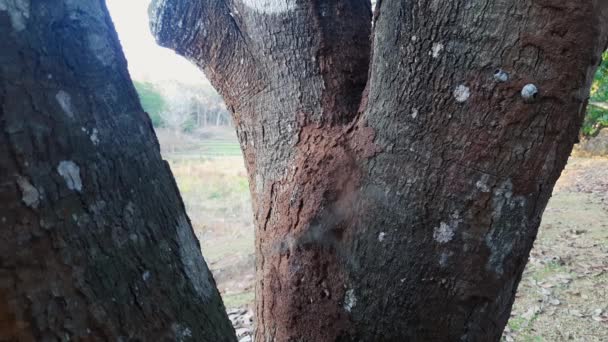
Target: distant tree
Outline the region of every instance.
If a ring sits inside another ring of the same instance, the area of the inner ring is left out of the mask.
[[[608,51],[603,54],[603,60],[595,75],[591,91],[591,100],[581,131],[583,136],[594,136],[603,128],[608,126]]]
[[[225,106],[222,98],[210,84],[189,84],[176,81],[166,81],[161,84],[155,84],[148,82],[135,81],[134,83],[144,109],[150,116],[155,127],[165,127],[170,128],[176,132],[180,131],[191,131],[197,128],[210,125],[215,126],[230,125],[231,121],[230,115]]]
[[[593,83],[591,91],[591,97],[592,101],[608,101],[608,50],[602,54],[602,62],[596,72]]]
[[[166,127],[171,129],[175,133],[180,133],[186,130],[190,126],[192,126],[194,121],[193,116],[193,98],[188,89],[179,83],[175,82],[168,87],[173,91],[164,90],[165,95],[168,100],[164,109],[160,114],[163,122]]]
[[[216,126],[230,125],[230,115],[225,106],[222,98],[211,85],[194,85],[175,82],[172,86],[173,90],[168,97],[171,106],[176,106],[189,111],[189,118],[185,125],[185,130],[189,131],[195,128],[203,127],[211,125]],[[172,102],[178,102],[173,105]]]
[[[165,125],[162,114],[167,108],[166,101],[161,91],[158,90],[152,83],[146,82],[135,81],[133,82],[139,96],[143,109],[147,112],[151,119],[154,126],[157,127],[161,127]]]

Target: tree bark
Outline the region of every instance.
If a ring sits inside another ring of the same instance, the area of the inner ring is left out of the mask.
[[[129,76],[119,42],[103,1],[43,0],[0,0],[0,165],[0,341],[66,341],[70,340],[111,341],[232,341],[236,339],[213,279],[204,261],[168,164],[161,159],[158,143],[148,117],[143,111]]]
[[[509,317],[511,306],[545,207],[579,132],[592,78],[606,44],[606,4],[597,0],[578,1],[532,0],[378,1],[373,19],[369,1],[278,1],[234,0],[216,1],[154,0],[151,9],[152,29],[160,44],[174,49],[203,69],[232,112],[248,170],[256,223],[257,268],[256,307],[256,341],[498,341]]]

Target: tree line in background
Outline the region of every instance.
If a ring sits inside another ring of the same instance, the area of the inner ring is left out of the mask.
[[[158,128],[166,128],[182,132],[190,132],[196,129],[211,126],[231,126],[231,119],[222,99],[210,85],[191,85],[178,82],[171,82],[161,85],[146,81],[134,81],[135,86],[145,110],[150,116],[154,126]],[[603,61],[596,74],[591,92],[590,104],[581,131],[582,137],[591,137],[597,135],[601,129],[608,126],[608,51],[603,54]]]
[[[222,99],[210,85],[193,85],[176,82],[167,82],[161,85],[144,81],[134,81],[135,87],[138,93],[143,107],[150,117],[154,126],[158,128],[166,128],[182,132],[190,132],[196,129],[211,126],[231,126],[231,119]]]
[[[603,60],[596,73],[591,92],[590,106],[588,106],[587,113],[582,128],[581,135],[588,137],[597,135],[601,129],[608,126],[608,51],[603,54]]]

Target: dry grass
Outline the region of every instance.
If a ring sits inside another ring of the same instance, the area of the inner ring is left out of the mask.
[[[506,341],[608,341],[608,163],[608,159],[599,159],[571,158],[567,167],[554,190],[553,196],[545,212],[537,240],[518,290],[517,296],[505,336],[502,338]]]
[[[173,159],[166,155],[169,161],[196,233],[199,238],[204,256],[212,271],[228,307],[239,307],[253,302],[254,268],[254,231],[252,221],[252,211],[247,178],[241,157],[185,159],[181,158]]]
[[[544,216],[539,235],[519,289],[504,341],[608,341],[608,159],[572,158],[556,188]],[[196,231],[201,241],[203,252],[215,276],[227,307],[238,307],[253,304],[254,270],[254,233],[247,178],[241,157],[206,158],[202,152],[185,158],[172,158],[170,154],[164,156],[169,160]]]
[[[223,236],[227,231],[238,231],[251,228],[252,215],[249,194],[248,182],[242,162],[242,158],[236,158],[206,159],[182,159],[170,160],[170,164],[180,190],[186,204],[187,211],[196,229],[199,234],[213,233],[222,232]]]

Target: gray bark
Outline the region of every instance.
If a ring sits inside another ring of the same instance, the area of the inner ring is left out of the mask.
[[[508,318],[518,284],[536,235],[543,211],[576,140],[585,111],[592,78],[606,44],[606,17],[600,22],[600,10],[590,1],[509,1],[503,0],[420,4],[413,2],[383,1],[377,22],[368,103],[364,117],[376,133],[376,141],[385,151],[365,163],[362,211],[375,213],[362,217],[351,253],[358,256],[351,270],[352,281],[361,306],[353,310],[354,321],[374,328],[358,335],[363,338],[435,340],[498,341]],[[536,98],[527,99],[522,93],[531,83],[539,90]],[[368,242],[383,232],[387,233],[384,241]],[[403,42],[398,51],[391,45],[393,41]],[[381,288],[383,299],[370,289]],[[402,29],[394,30],[395,23],[400,23]]]
[[[76,340],[99,341],[186,341],[232,341],[236,339],[213,279],[204,261],[169,167],[161,158],[158,143],[147,115],[143,111],[129,76],[119,42],[103,1],[41,0],[0,0],[0,165],[0,341],[59,341]]]
[[[498,341],[507,321],[517,287],[553,187],[578,136],[592,78],[606,44],[607,3],[598,1],[519,0],[379,1],[373,19],[372,41],[370,1],[272,1],[238,0],[214,1],[156,0],[152,6],[152,28],[159,42],[176,50],[201,67],[225,99],[232,113],[247,165],[254,204],[257,252],[256,341]]]

